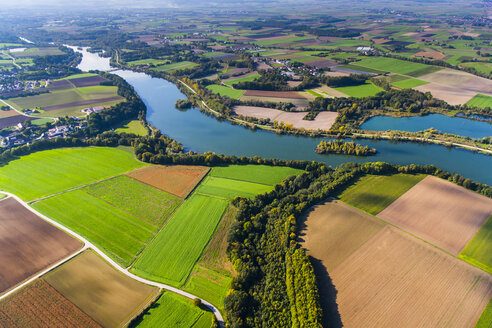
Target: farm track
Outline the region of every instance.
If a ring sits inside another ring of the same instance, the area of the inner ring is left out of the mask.
[[[8,292],[0,296],[0,300],[20,289],[34,280],[50,271],[56,267],[66,262],[83,251],[90,248],[117,270],[127,276],[135,280],[145,284],[167,290],[188,298],[193,299],[197,298],[200,299],[204,306],[212,311],[217,318],[221,327],[225,327],[222,315],[220,313],[217,308],[210,303],[194,295],[171,286],[153,281],[142,278],[131,273],[128,270],[121,267],[102,251],[89,241],[83,237],[59,223],[38,212],[29,206],[29,204],[25,202],[15,195],[4,191],[0,192],[15,199],[27,209],[44,220],[50,223],[74,237],[78,239],[84,243],[84,247],[78,251],[41,272],[31,278]]]

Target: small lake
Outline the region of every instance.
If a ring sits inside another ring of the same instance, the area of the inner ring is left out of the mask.
[[[402,117],[380,116],[372,117],[360,126],[361,129],[368,130],[380,131],[395,130],[413,132],[422,131],[430,128],[434,128],[444,133],[449,133],[462,136],[467,136],[473,138],[480,138],[492,136],[492,124],[487,122],[472,120],[460,117],[449,117],[445,115],[437,114],[431,114],[424,116]]]

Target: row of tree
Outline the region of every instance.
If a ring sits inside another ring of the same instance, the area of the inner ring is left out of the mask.
[[[339,154],[360,156],[364,156],[375,155],[378,151],[374,148],[370,148],[369,146],[365,146],[351,142],[344,142],[341,140],[329,140],[327,141],[321,141],[316,148],[315,152],[321,154]]]

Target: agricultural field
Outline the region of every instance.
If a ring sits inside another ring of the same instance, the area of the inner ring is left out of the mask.
[[[190,276],[186,284],[183,288],[187,291],[205,299],[215,305],[221,310],[223,310],[223,301],[226,296],[232,281],[230,274],[226,275],[204,266],[197,265],[195,269]]]
[[[215,93],[220,95],[221,96],[226,96],[232,99],[239,99],[245,92],[245,90],[237,90],[230,87],[223,86],[221,85],[217,85],[213,84],[206,87],[208,89]]]
[[[89,147],[85,148],[65,148],[36,152],[11,161],[0,168],[0,188],[17,195],[24,200],[31,200],[50,195],[117,175],[147,165],[133,159],[133,154],[121,148],[97,147]]]
[[[458,255],[477,232],[492,212],[492,199],[478,194],[445,180],[431,176],[427,176],[376,216],[407,231],[449,252],[454,255]]]
[[[186,61],[175,63],[163,65],[152,68],[152,70],[159,71],[169,72],[170,73],[178,70],[189,69],[198,66],[198,64],[192,62]]]
[[[190,300],[188,300],[181,296],[168,292],[164,292],[162,295],[149,310],[145,311],[143,316],[130,325],[130,327],[149,328],[153,327],[170,328],[201,328],[200,323],[203,319],[207,324],[205,327],[210,328],[212,320],[212,314],[204,311],[192,304]]]
[[[44,214],[83,236],[102,249],[116,261],[125,267],[131,264],[137,255],[141,251],[157,229],[155,225],[134,216],[98,198],[92,196],[83,190],[78,189],[56,195],[34,203],[33,207]]]
[[[473,238],[466,246],[460,254],[459,257],[479,267],[492,274],[492,213],[482,226],[478,232]]]
[[[46,327],[50,327],[61,328],[65,327],[84,328],[97,328],[101,326],[60,294],[43,280],[37,278],[35,281],[4,299],[0,301],[0,327],[5,328]]]
[[[39,217],[25,207],[12,197],[0,200],[0,262],[3,268],[0,274],[0,295],[39,272],[67,257],[83,247],[83,243],[72,237]]]
[[[479,72],[485,74],[490,74],[492,71],[492,63],[482,62],[469,62],[459,65],[462,66],[474,68]]]
[[[131,61],[126,63],[128,66],[133,67],[131,66],[147,65],[151,65],[155,66],[164,65],[169,63],[169,60],[150,59],[143,59],[141,60]]]
[[[86,251],[47,274],[43,279],[57,291],[103,327],[124,327],[136,316],[140,313],[153,301],[158,297],[159,289],[143,284],[124,275],[112,267],[92,251]]]
[[[366,82],[366,83],[361,85],[355,86],[340,87],[334,88],[335,90],[343,93],[351,97],[355,97],[360,98],[366,97],[373,96],[380,92],[384,90],[370,82]]]
[[[355,65],[377,70],[380,71],[390,72],[404,75],[408,75],[413,77],[417,77],[434,72],[442,69],[441,67],[428,65],[400,60],[391,58],[379,57],[375,58],[365,59],[361,61],[353,63]]]
[[[396,174],[389,176],[383,176],[367,175],[361,178],[356,182],[345,190],[338,197],[344,202],[360,209],[373,215],[377,214],[383,210],[420,181],[425,178],[425,175]]]
[[[485,108],[487,107],[492,108],[492,96],[477,94],[477,95],[467,102],[466,105],[476,107]]]
[[[17,58],[30,57],[42,57],[47,56],[62,55],[65,53],[61,51],[56,47],[45,47],[39,48],[35,47],[33,48],[29,48],[23,51],[15,52],[11,52],[12,55]]]
[[[424,85],[430,82],[423,81],[418,79],[408,78],[409,79],[404,79],[399,81],[393,82],[390,84],[398,88],[405,89],[409,89],[423,85]]]
[[[141,168],[128,173],[127,175],[132,178],[181,198],[186,198],[207,174],[211,170],[207,167],[199,166],[184,166],[180,165],[170,166],[153,165]]]
[[[365,327],[369,326],[382,327],[473,327],[492,296],[492,279],[490,275],[459,260],[396,228],[390,226],[368,215],[341,203],[332,201],[317,206],[306,215],[305,228],[301,233],[302,243],[312,257],[320,288],[321,300],[325,313],[332,313],[331,317],[325,319],[324,325],[341,325],[352,327]],[[325,236],[337,236],[334,240]]]
[[[216,166],[211,169],[209,176],[252,182],[272,186],[279,183],[289,176],[301,174],[303,171],[298,169],[287,167],[278,167],[263,165],[230,165],[226,166]]]
[[[256,72],[253,73],[237,77],[233,77],[229,79],[223,81],[223,83],[229,86],[234,86],[232,85],[241,82],[248,82],[256,80],[256,79],[261,76]]]
[[[120,176],[91,185],[82,189],[92,196],[98,198],[155,226],[160,226],[166,219],[181,203],[181,199],[175,196],[126,176]]]
[[[180,207],[167,222],[152,242],[143,252],[132,267],[131,271],[148,278],[179,286],[183,285],[206,245],[207,245],[227,207],[228,201],[224,199],[208,196],[194,194]]]
[[[232,199],[238,196],[246,198],[252,198],[258,194],[261,194],[273,190],[272,186],[255,183],[250,182],[217,177],[209,176],[200,184],[196,190],[196,193],[224,198],[228,199]]]
[[[139,136],[145,136],[149,133],[148,132],[144,125],[138,120],[133,120],[128,122],[127,122],[115,127],[115,132],[120,133],[126,133],[131,134],[129,133],[135,134]]]

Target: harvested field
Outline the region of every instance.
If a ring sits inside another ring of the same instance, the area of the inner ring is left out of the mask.
[[[7,110],[0,110],[0,119],[6,118],[19,115],[19,113],[11,109]]]
[[[306,61],[305,63],[306,65],[311,66],[317,68],[325,68],[337,66],[338,64],[336,61],[327,59],[318,59],[320,60],[316,60]]]
[[[0,327],[5,328],[43,327],[64,328],[62,327],[87,328],[92,328],[101,327],[97,323],[61,295],[47,283],[40,279],[39,279],[13,294],[8,296],[5,300],[0,301]]]
[[[14,111],[11,111],[17,114],[16,115],[0,118],[0,129],[3,129],[9,127],[14,126],[20,123],[27,122],[25,121],[33,120],[34,118],[18,114]]]
[[[208,172],[210,168],[199,166],[183,166],[179,165],[173,166],[167,166],[153,165],[133,171],[127,174],[130,177],[147,184],[182,198],[186,198],[189,194],[205,176]]]
[[[430,92],[435,98],[443,100],[452,105],[457,105],[464,104],[471,100],[477,93],[476,92],[463,90],[458,87],[454,87],[446,86],[439,84],[431,82],[431,83],[419,86],[413,89],[424,92]]]
[[[375,235],[342,263],[329,273],[337,292],[338,311],[345,326],[352,327],[473,327],[477,321],[492,295],[492,280],[491,276],[424,243],[394,228],[386,227]]]
[[[492,199],[480,195],[442,179],[431,176],[427,176],[402,196],[380,213],[378,217],[387,221],[449,252],[457,256],[477,232],[492,212]]]
[[[13,198],[8,198],[0,201],[0,293],[7,291],[37,273],[56,263],[81,248],[83,244],[57,228],[37,216],[22,205]]]
[[[157,297],[159,290],[136,281],[120,273],[91,251],[87,251],[47,274],[43,279],[66,298],[87,314],[103,327],[124,327],[151,302]]]
[[[440,52],[432,51],[434,52],[425,51],[421,51],[413,55],[415,57],[420,57],[429,59],[434,60],[444,60],[442,59],[446,57],[446,55]]]
[[[83,87],[94,86],[100,85],[100,83],[109,81],[101,76],[97,75],[95,76],[85,77],[70,79],[70,82],[74,84],[77,88]]]
[[[305,98],[298,93],[294,91],[274,91],[252,90],[246,90],[244,94],[244,96],[266,97],[283,98],[299,99],[303,99]]]
[[[52,111],[61,109],[69,107],[85,106],[115,101],[119,100],[123,100],[124,98],[120,96],[113,96],[115,97],[110,97],[95,99],[86,100],[68,103],[61,104],[59,105],[43,106],[42,109],[46,111]]]
[[[304,112],[287,112],[269,108],[249,106],[235,106],[234,111],[236,114],[245,116],[254,117],[260,119],[265,119],[267,118],[273,121],[283,122],[292,124],[296,128],[303,128],[309,130],[315,130],[320,129],[325,130],[329,130],[335,121],[338,114],[337,112],[320,112],[317,116],[315,120],[303,120],[304,116],[308,113]]]

